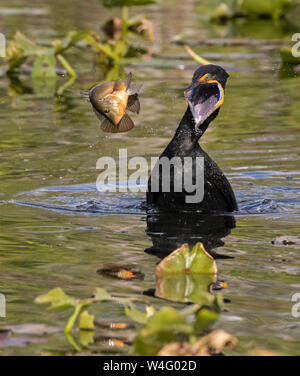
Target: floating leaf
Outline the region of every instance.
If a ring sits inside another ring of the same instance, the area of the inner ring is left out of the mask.
[[[159,277],[174,275],[179,274],[217,274],[217,268],[216,263],[211,255],[208,254],[201,243],[197,243],[190,252],[187,244],[182,245],[180,248],[174,251],[169,255],[162,260],[156,269],[156,275],[159,279]]]
[[[94,293],[93,298],[94,301],[98,301],[111,300],[112,298],[110,294],[104,289],[100,288],[96,288]]]
[[[147,306],[146,308],[146,312],[143,312],[137,309],[135,305],[132,302],[129,306],[125,307],[125,311],[126,315],[130,317],[133,320],[137,322],[142,324],[146,324],[150,317],[154,315],[155,311],[155,309],[151,306]]]
[[[94,315],[90,315],[87,310],[84,310],[80,315],[79,324],[79,328],[83,330],[95,330],[94,321],[95,316]]]
[[[50,308],[53,309],[61,309],[61,310],[74,306],[76,306],[78,302],[76,299],[71,297],[64,293],[64,291],[60,288],[57,288],[50,290],[47,294],[38,296],[35,300],[36,303],[43,304],[50,303]]]

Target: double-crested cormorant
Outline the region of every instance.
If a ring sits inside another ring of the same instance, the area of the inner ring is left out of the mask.
[[[191,84],[184,90],[188,105],[187,109],[171,141],[160,157],[152,172],[148,182],[147,204],[164,210],[177,211],[188,210],[204,212],[231,212],[238,209],[234,193],[226,177],[217,165],[199,145],[199,140],[209,126],[210,122],[216,118],[223,103],[225,86],[229,75],[222,67],[210,64],[199,67],[195,72]],[[169,165],[170,176],[167,178],[168,171],[161,165],[167,160],[177,162]],[[190,188],[186,189],[185,178],[193,183],[194,193]],[[201,172],[200,164],[205,167],[200,181],[196,176],[199,171]],[[178,171],[180,169],[182,189],[178,188]],[[170,189],[165,189],[164,184],[169,182]],[[176,163],[181,160],[181,165]],[[200,200],[194,199],[200,196]]]

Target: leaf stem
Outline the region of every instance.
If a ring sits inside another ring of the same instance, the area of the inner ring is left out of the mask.
[[[61,54],[57,54],[56,56],[58,60],[63,66],[67,71],[68,73],[71,77],[75,77],[77,76],[76,73],[68,62]]]
[[[81,304],[76,305],[73,313],[68,320],[68,321],[65,328],[64,333],[66,334],[70,333],[75,322],[81,310],[84,305],[85,304],[79,303]]]
[[[184,47],[188,54],[197,62],[202,65],[212,64],[211,63],[211,62],[203,58],[199,55],[194,52],[190,47],[189,45],[185,44]]]

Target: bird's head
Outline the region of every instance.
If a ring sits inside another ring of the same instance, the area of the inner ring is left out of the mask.
[[[214,114],[216,115],[224,100],[224,94],[227,78],[228,80],[229,75],[222,67],[210,64],[201,66],[194,72],[191,84],[186,88],[184,94],[194,119],[195,125],[195,131],[201,131],[201,127],[204,122]]]

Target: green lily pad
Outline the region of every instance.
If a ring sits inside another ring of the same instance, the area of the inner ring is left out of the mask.
[[[212,256],[208,254],[201,243],[197,243],[190,252],[188,245],[184,244],[178,249],[174,251],[169,255],[162,260],[156,269],[156,277],[158,278],[170,275],[180,275],[199,274],[217,274],[217,266],[215,261]]]
[[[183,302],[191,302],[196,303],[207,304],[211,301],[210,287],[216,280],[216,276],[212,274],[196,274],[188,275],[176,275],[161,277],[156,279],[156,285],[155,296],[166,299],[174,301]]]

